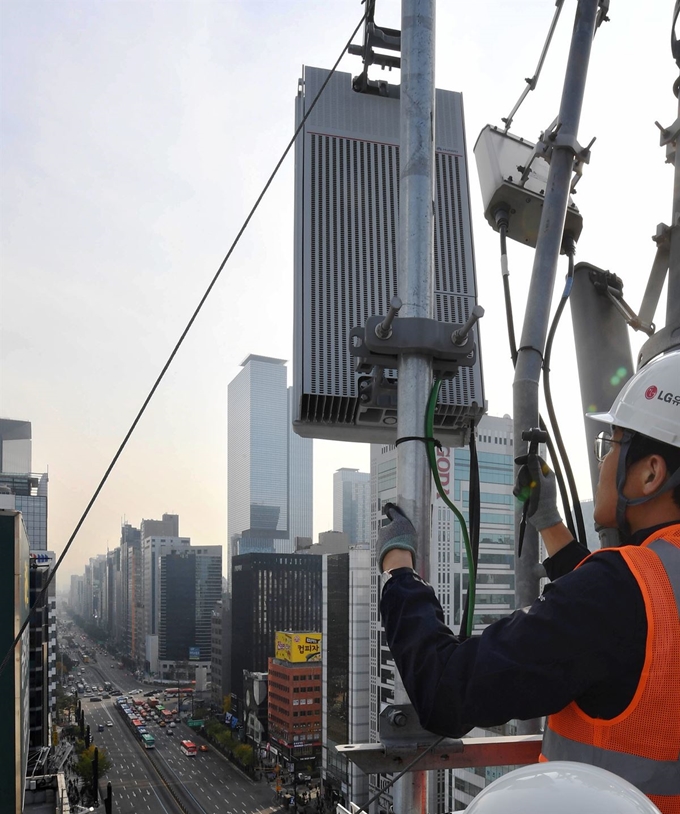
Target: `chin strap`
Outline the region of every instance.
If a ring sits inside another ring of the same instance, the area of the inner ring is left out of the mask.
[[[623,489],[626,479],[626,459],[634,436],[632,432],[624,429],[621,443],[616,475],[617,497],[616,519],[618,529],[626,538],[630,537],[631,529],[625,517],[627,507],[640,505],[653,499],[674,488],[680,483],[680,467],[673,473],[658,490],[647,496],[631,499],[624,496]]]

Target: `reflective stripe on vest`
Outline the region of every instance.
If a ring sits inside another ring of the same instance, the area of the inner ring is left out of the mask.
[[[571,740],[558,734],[547,727],[543,739],[542,753],[550,756],[550,760],[565,760],[586,763],[605,769],[624,778],[648,795],[680,795],[680,758],[676,761],[658,761],[624,753],[616,752]]]
[[[662,811],[680,812],[680,666],[676,655],[680,650],[680,523],[654,533],[639,547],[626,546],[619,550],[639,585],[644,600],[648,623],[645,663],[634,698],[626,710],[610,721],[589,717],[573,701],[557,714],[549,716],[544,736],[541,759],[585,762],[608,770],[625,778],[654,800]],[[649,725],[651,720],[660,737],[650,740]]]

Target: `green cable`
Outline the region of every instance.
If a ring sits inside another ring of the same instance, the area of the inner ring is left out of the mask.
[[[434,439],[426,441],[429,464],[438,492],[448,507],[452,510],[459,522],[462,532],[468,564],[469,583],[468,588],[469,599],[465,635],[470,638],[472,632],[472,622],[474,614],[476,587],[475,565],[473,559],[465,517],[451,501],[442,486],[437,466]],[[427,439],[433,439],[434,429],[434,419],[437,401],[442,381],[439,379],[435,379],[430,395],[427,406],[425,426],[425,435]]]

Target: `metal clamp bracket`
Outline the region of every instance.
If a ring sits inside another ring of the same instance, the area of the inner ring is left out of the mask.
[[[440,740],[438,736],[422,728],[411,704],[387,706],[379,715],[379,729],[380,743],[336,745],[336,750],[366,773],[389,773],[400,771],[420,753],[425,752],[422,757],[413,767],[413,771],[463,767],[503,765],[521,765],[535,762],[538,758],[542,739],[540,735],[504,737],[449,739]]]
[[[578,182],[582,176],[584,165],[590,163],[591,148],[596,139],[594,136],[586,147],[582,147],[575,136],[560,133],[562,124],[555,119],[545,131],[541,133],[538,140],[533,149],[528,162],[524,167],[518,167],[522,174],[519,184],[523,187],[529,177],[533,161],[538,157],[543,158],[546,162],[550,163],[554,148],[569,150],[575,158],[573,169],[574,174],[569,191],[573,193]]]
[[[421,354],[432,357],[433,369],[438,378],[448,379],[454,378],[460,366],[474,366],[477,356],[477,349],[472,329],[484,313],[484,309],[478,305],[474,306],[469,319],[463,324],[445,323],[432,319],[420,317],[395,318],[402,304],[395,296],[392,301],[388,317],[374,316],[367,320],[365,327],[357,326],[349,332],[349,352],[355,359],[355,369],[357,373],[371,374],[374,368],[397,369],[399,356],[404,353]]]
[[[660,132],[660,146],[666,146],[666,163],[675,163],[676,148],[676,144],[680,131],[680,116],[668,128],[664,128],[657,120],[655,124],[658,128]]]
[[[595,289],[603,296],[607,296],[628,324],[636,331],[640,330],[650,336],[655,333],[655,326],[653,322],[649,323],[643,321],[623,299],[623,283],[616,275],[610,272],[591,269],[589,273],[589,277]]]

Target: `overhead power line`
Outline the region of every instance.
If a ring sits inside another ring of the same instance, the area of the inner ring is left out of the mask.
[[[335,72],[340,62],[366,18],[368,6],[318,92],[312,101],[274,168],[223,259],[149,392],[124,438],[106,470],[49,576],[15,638],[0,664],[0,675],[3,673],[15,648],[27,627],[33,611],[43,602],[49,587],[78,533],[139,422],[212,290],[255,213],[321,95]]]

